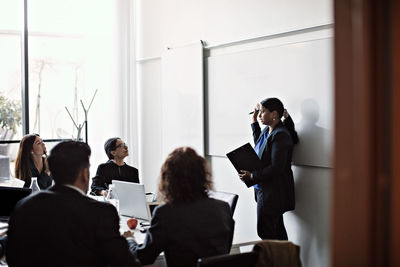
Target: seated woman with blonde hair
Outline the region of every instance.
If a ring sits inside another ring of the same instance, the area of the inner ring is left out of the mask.
[[[47,150],[45,145],[43,141],[38,134],[28,134],[21,139],[17,157],[15,163],[15,177],[25,181],[24,186],[26,188],[31,186],[31,177],[37,177],[38,184],[41,189],[45,189],[51,186],[52,180],[48,166],[47,161]]]
[[[153,263],[159,254],[164,251],[167,267],[182,266],[188,267],[196,265],[197,259],[216,255],[229,253],[232,243],[234,223],[229,205],[225,202],[208,197],[208,192],[212,186],[211,175],[205,159],[197,154],[192,148],[182,147],[174,150],[167,158],[162,167],[159,188],[160,192],[164,197],[165,203],[154,210],[150,228],[148,229],[144,243],[136,248],[136,253],[142,264],[144,265]]]

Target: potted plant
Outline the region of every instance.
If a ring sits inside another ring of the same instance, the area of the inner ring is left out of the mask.
[[[16,133],[18,128],[22,122],[22,112],[21,103],[15,100],[11,100],[1,94],[0,95],[0,140],[11,140]],[[9,144],[2,144],[0,147],[0,155],[8,155]]]

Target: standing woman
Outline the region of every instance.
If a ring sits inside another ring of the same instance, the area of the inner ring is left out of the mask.
[[[257,202],[257,231],[260,238],[265,239],[286,240],[288,239],[283,220],[283,213],[294,209],[295,205],[293,174],[291,168],[293,145],[299,141],[294,126],[293,121],[284,109],[282,102],[276,98],[268,98],[259,103],[254,111],[252,127],[254,143],[257,145],[253,148],[263,163],[264,168],[251,172],[246,170],[242,170],[238,177],[249,187],[254,186],[256,200]],[[257,120],[258,115],[262,124],[267,126],[262,131]],[[285,115],[285,121],[281,122],[282,115]]]
[[[38,134],[28,134],[23,137],[20,143],[18,154],[15,163],[15,177],[25,181],[24,187],[30,187],[31,181],[31,177],[37,177],[38,184],[41,189],[45,189],[51,186],[52,180],[48,166],[47,161],[47,152],[46,147],[43,141]]]

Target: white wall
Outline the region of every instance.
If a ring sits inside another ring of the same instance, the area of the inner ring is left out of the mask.
[[[137,58],[160,56],[162,50],[168,46],[172,47],[203,40],[211,45],[277,33],[319,25],[333,23],[332,1],[328,0],[237,0],[142,0],[136,0],[137,32]]]
[[[113,20],[108,23],[110,34],[98,40],[99,45],[91,49],[90,57],[97,58],[101,55],[110,61],[105,61],[107,68],[101,73],[97,72],[92,75],[93,84],[86,85],[90,89],[83,98],[85,105],[89,104],[95,89],[99,89],[95,98],[88,116],[89,134],[88,139],[92,152],[90,173],[93,178],[96,173],[98,165],[107,161],[108,159],[104,149],[104,143],[109,138],[118,136],[124,140],[129,146],[129,155],[126,160],[127,164],[138,167],[138,135],[137,131],[131,129],[137,129],[137,111],[135,83],[135,68],[136,64],[134,58],[135,47],[133,44],[133,35],[132,30],[134,27],[133,3],[129,0],[121,0],[112,4],[108,3],[113,8],[109,8],[104,11],[114,14]],[[92,34],[98,34],[97,30],[104,35],[105,29],[92,30]],[[104,43],[109,43],[108,49],[104,49]],[[112,82],[106,83],[102,82],[108,79]],[[93,60],[94,64],[99,64],[97,60]]]
[[[160,128],[161,122],[161,52],[168,47],[179,46],[195,42],[201,39],[211,46],[223,43],[261,36],[281,33],[293,30],[299,30],[310,27],[333,23],[332,4],[331,0],[271,1],[252,1],[178,0],[136,0],[136,43],[137,73],[139,156],[139,171],[148,191],[156,191],[159,173],[163,160],[161,156],[162,138]],[[303,266],[329,266],[329,238],[331,169],[306,166],[294,166],[297,206],[295,211],[285,214],[285,220],[290,240],[301,246],[301,254]],[[217,190],[235,192],[240,195],[234,218],[236,222],[234,242],[257,240],[256,229],[256,211],[252,190],[245,187],[236,178],[236,173],[226,158],[218,156],[207,156],[211,163]],[[206,129],[209,122],[205,121]]]

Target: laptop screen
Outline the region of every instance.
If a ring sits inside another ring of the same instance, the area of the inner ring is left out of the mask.
[[[114,184],[116,193],[119,200],[119,209],[121,215],[130,216],[140,219],[149,220],[149,216],[147,207],[146,203],[146,199],[144,185],[140,184],[121,181],[116,180],[112,180],[112,184]]]
[[[31,189],[27,188],[4,187],[0,187],[0,219],[3,220],[7,220],[11,214],[15,207],[18,201],[29,195],[31,193]]]

